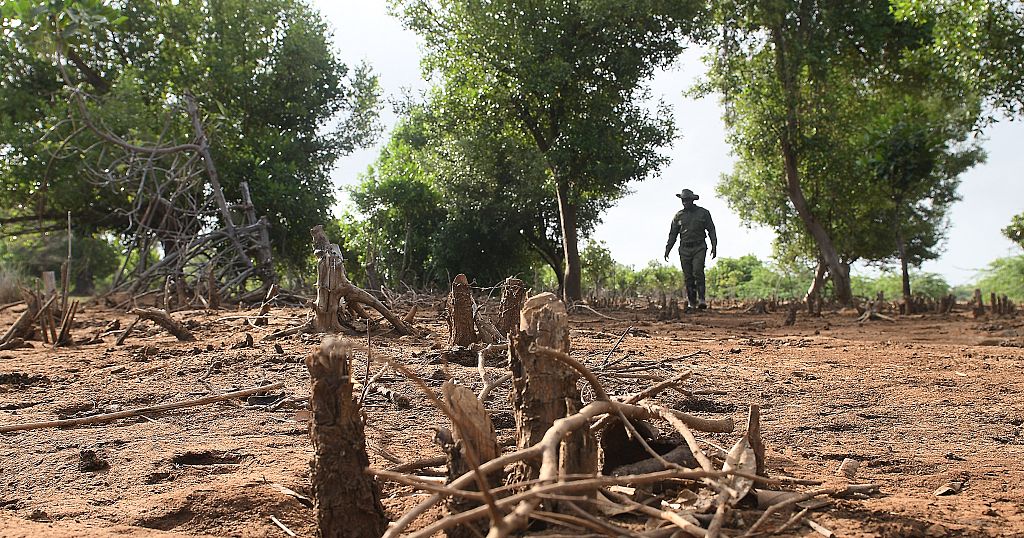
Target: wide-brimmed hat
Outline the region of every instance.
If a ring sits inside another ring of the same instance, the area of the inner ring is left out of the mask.
[[[679,198],[685,200],[689,199],[690,200],[699,200],[699,195],[694,194],[692,190],[688,189],[683,189],[681,193],[675,195]]]

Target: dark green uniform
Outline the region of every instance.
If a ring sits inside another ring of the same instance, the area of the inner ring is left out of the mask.
[[[707,247],[705,240],[705,234],[710,239],[713,250],[717,245],[717,238],[714,224],[709,211],[704,208],[694,205],[678,212],[673,218],[666,248],[666,257],[678,238],[680,243],[678,251],[684,276],[688,301],[691,307],[696,306],[698,295],[700,304],[705,304],[705,262]]]

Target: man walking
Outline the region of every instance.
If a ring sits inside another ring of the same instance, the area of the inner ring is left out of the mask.
[[[678,236],[680,244],[678,251],[684,276],[688,303],[686,311],[690,312],[696,306],[701,309],[706,309],[705,260],[707,249],[705,241],[705,231],[711,243],[711,258],[717,258],[717,238],[713,221],[708,210],[694,204],[694,200],[700,199],[689,189],[684,189],[677,196],[682,200],[683,208],[673,218],[664,257],[666,262]]]

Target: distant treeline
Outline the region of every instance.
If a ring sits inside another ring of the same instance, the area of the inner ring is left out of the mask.
[[[763,261],[751,254],[736,258],[720,258],[706,272],[708,296],[718,299],[750,300],[762,298],[803,299],[812,276],[812,269],[805,267],[790,267]],[[683,274],[677,266],[652,261],[640,269],[615,262],[603,244],[591,241],[583,251],[583,278],[585,293],[591,296],[631,296],[681,293],[683,286]],[[975,282],[953,287],[941,276],[935,273],[917,271],[910,274],[914,294],[937,300],[952,293],[962,300],[969,298],[976,287],[987,293],[1005,294],[1015,301],[1024,300],[1024,254],[996,259],[980,272]],[[902,295],[900,273],[885,270],[878,276],[852,275],[852,287],[855,296],[875,298],[880,291],[887,297],[897,301]],[[544,287],[555,287],[554,276],[542,274],[538,285]]]

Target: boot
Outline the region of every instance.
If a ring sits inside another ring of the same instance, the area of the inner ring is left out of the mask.
[[[697,285],[697,293],[699,301],[698,304],[698,309],[703,310],[708,308],[707,304],[705,300],[706,290],[706,285]]]
[[[696,295],[697,297],[697,292],[695,288],[691,286],[686,286],[687,301],[687,305],[685,311],[687,313],[691,313],[697,304]]]

